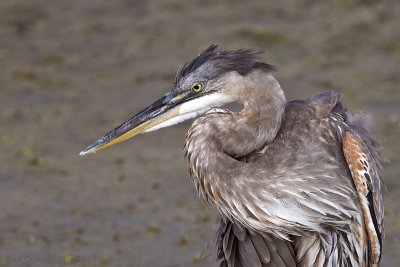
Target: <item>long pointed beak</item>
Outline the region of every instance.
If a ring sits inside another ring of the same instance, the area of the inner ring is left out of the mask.
[[[118,143],[148,130],[162,123],[163,122],[175,117],[179,114],[179,100],[183,97],[180,95],[173,97],[171,93],[167,93],[158,100],[131,118],[97,140],[80,152],[80,156],[81,156],[98,151]]]
[[[220,106],[224,104],[232,102],[232,98],[211,90],[203,93],[195,93],[187,91],[176,94],[176,93],[169,92],[152,104],[93,143],[80,152],[80,155],[83,156],[89,153],[93,153],[123,141],[141,133],[155,130],[173,125],[195,117],[206,112],[211,108]]]

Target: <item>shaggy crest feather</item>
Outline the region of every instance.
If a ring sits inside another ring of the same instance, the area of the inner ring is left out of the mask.
[[[206,78],[212,79],[230,71],[235,71],[242,75],[246,74],[253,69],[257,68],[269,72],[277,69],[272,65],[260,62],[260,56],[263,52],[258,50],[248,49],[242,49],[231,51],[225,51],[221,46],[212,44],[210,46],[191,61],[186,63],[177,73],[175,80],[175,85],[182,78],[198,69],[201,66],[206,63],[211,63],[216,68],[216,72]]]

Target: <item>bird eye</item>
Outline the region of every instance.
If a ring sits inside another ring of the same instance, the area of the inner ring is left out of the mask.
[[[202,91],[203,87],[204,86],[200,83],[196,83],[191,86],[191,91],[195,93],[198,93]]]

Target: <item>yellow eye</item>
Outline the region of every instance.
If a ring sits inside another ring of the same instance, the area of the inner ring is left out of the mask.
[[[196,83],[192,85],[191,88],[192,92],[197,93],[201,92],[203,89],[203,85],[200,83]]]

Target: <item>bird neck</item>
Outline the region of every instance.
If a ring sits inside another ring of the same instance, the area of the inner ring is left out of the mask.
[[[246,103],[245,101],[243,113],[250,113],[249,118],[256,117],[258,120],[258,125],[255,127],[258,134],[258,138],[261,145],[272,142],[276,136],[281,124],[286,102],[283,92],[278,82],[272,75],[262,76],[256,73],[255,75],[262,81],[263,86],[254,86],[253,90],[250,92],[251,96]]]
[[[237,175],[243,170],[236,159],[247,155],[252,152],[262,148],[265,144],[273,141],[280,127],[285,105],[285,99],[281,89],[277,81],[270,75],[262,75],[258,74],[253,77],[245,76],[248,80],[246,88],[242,88],[242,92],[241,97],[235,98],[244,105],[244,109],[239,112],[232,112],[220,109],[215,109],[200,118],[196,119],[189,130],[186,140],[185,149],[185,154],[189,167],[193,181],[197,190],[203,197],[207,199],[211,198],[215,201],[219,194],[214,192],[220,183],[228,183],[231,177]]]
[[[215,141],[220,143],[224,152],[232,157],[236,158],[244,156],[261,148],[264,144],[272,142],[276,136],[280,126],[286,102],[283,92],[279,84],[271,74],[260,71],[255,71],[243,77],[243,81],[239,82],[242,86],[237,89],[237,101],[243,104],[244,108],[239,112],[233,112],[226,116],[220,116],[215,123],[219,132],[215,135],[211,132],[205,134],[213,135]]]

